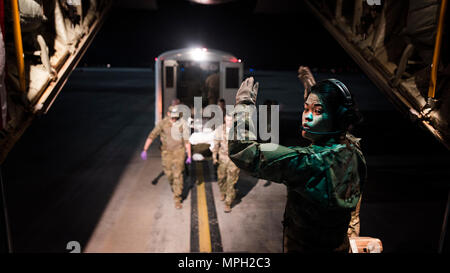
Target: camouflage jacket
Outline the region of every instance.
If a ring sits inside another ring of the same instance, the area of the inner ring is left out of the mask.
[[[238,104],[235,109],[233,120],[235,129],[229,135],[229,155],[231,159],[239,168],[247,170],[255,177],[285,184],[288,189],[288,197],[285,214],[285,224],[292,224],[305,230],[328,230],[329,236],[339,236],[346,233],[351,211],[355,209],[360,197],[362,185],[366,177],[366,164],[357,139],[350,135],[346,136],[350,144],[343,144],[329,143],[324,146],[312,145],[308,147],[288,147],[271,143],[259,143],[255,141],[256,137],[252,130],[254,126],[252,119],[244,119],[245,112],[250,112],[249,117],[254,109],[247,105]],[[298,239],[303,241],[311,238],[304,237]],[[316,236],[324,239],[323,233]]]
[[[175,123],[170,122],[170,117],[166,117],[158,123],[148,136],[148,138],[155,139],[159,134],[161,141],[162,145],[161,150],[165,151],[166,150],[184,149],[189,140],[190,131],[185,120],[182,118],[178,119]],[[174,130],[171,129],[174,127]]]
[[[218,161],[225,163],[229,161],[230,160],[228,154],[228,136],[226,130],[226,126],[222,123],[214,132],[214,146],[212,151],[212,155],[213,159],[218,157]]]

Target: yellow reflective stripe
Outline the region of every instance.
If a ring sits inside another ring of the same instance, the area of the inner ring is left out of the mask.
[[[26,90],[25,70],[24,63],[23,47],[22,42],[22,37],[20,21],[20,15],[18,3],[18,0],[11,0],[11,3],[13,22],[14,40],[16,52],[17,65],[18,69],[20,91],[25,92]]]
[[[211,240],[209,224],[208,212],[207,207],[205,186],[204,182],[202,164],[196,161],[197,191],[198,224],[199,240],[199,252],[212,252]]]
[[[437,80],[437,73],[439,62],[440,51],[441,47],[443,31],[444,24],[445,12],[447,4],[447,0],[442,0],[440,8],[440,14],[437,28],[437,32],[436,36],[435,43],[433,58],[431,76],[429,85],[428,96],[428,97],[433,98],[435,97]]]

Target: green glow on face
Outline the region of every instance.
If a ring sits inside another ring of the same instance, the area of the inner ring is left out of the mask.
[[[332,118],[330,114],[327,110],[327,108],[324,102],[317,94],[311,93],[305,102],[305,106],[302,117],[302,125],[309,127],[309,131],[318,132],[329,132],[333,130],[332,122]],[[302,136],[312,141],[316,141],[324,137],[323,136],[302,131]]]

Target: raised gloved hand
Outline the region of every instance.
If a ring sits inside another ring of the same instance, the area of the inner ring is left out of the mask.
[[[192,160],[191,157],[188,157],[185,162],[187,164],[191,164]]]
[[[252,77],[248,77],[250,78],[245,79],[237,92],[236,97],[236,104],[242,103],[247,104],[256,104],[256,99],[258,91],[259,84],[258,82],[254,83],[254,78]]]
[[[140,155],[142,160],[147,160],[147,152],[146,151],[142,151]]]
[[[305,91],[304,96],[306,100],[306,98],[308,89],[316,84],[314,77],[311,72],[309,68],[305,66],[300,66],[298,70],[298,77],[302,82],[304,86]]]

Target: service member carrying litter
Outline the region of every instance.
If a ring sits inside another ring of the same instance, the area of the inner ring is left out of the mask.
[[[231,205],[234,200],[236,195],[236,191],[234,187],[239,177],[239,169],[230,159],[228,155],[228,135],[229,131],[232,126],[232,117],[228,115],[224,116],[225,123],[221,125],[215,130],[214,137],[214,143],[213,152],[212,156],[214,164],[218,163],[219,164],[217,172],[218,180],[218,184],[220,189],[221,195],[221,201],[225,201],[225,205],[224,212],[228,213],[231,212]]]
[[[191,164],[191,147],[189,141],[190,132],[186,122],[183,118],[180,118],[180,113],[176,107],[177,106],[170,106],[166,117],[158,123],[149,135],[145,143],[141,156],[143,160],[147,160],[147,151],[154,139],[159,135],[162,144],[161,149],[162,164],[164,172],[168,179],[173,193],[174,194],[175,206],[178,210],[182,208],[181,204],[182,200],[181,196],[183,188],[183,176],[184,164]],[[185,162],[186,152],[187,154],[187,158]]]

